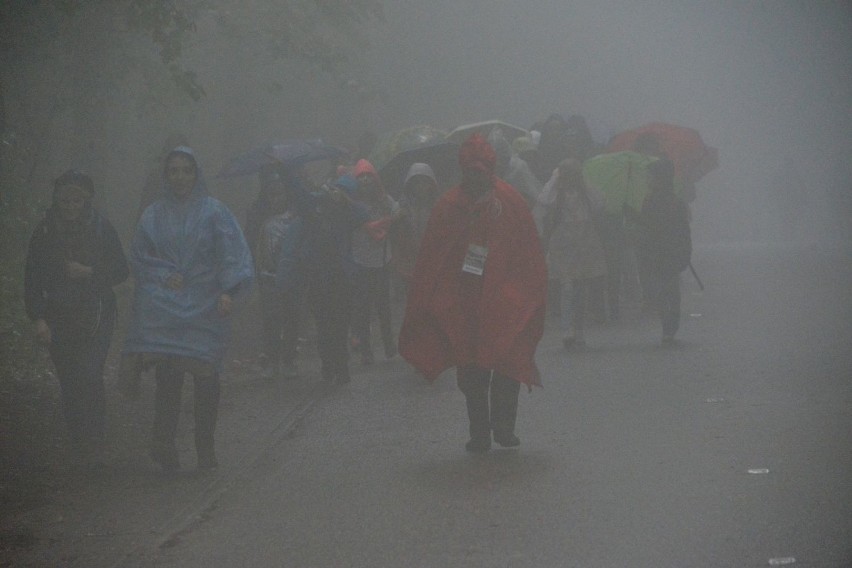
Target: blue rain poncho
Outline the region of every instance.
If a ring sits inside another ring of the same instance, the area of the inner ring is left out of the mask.
[[[218,315],[217,305],[220,294],[243,295],[250,290],[254,273],[251,254],[237,220],[225,205],[208,194],[201,172],[198,168],[197,181],[187,202],[178,202],[167,188],[162,197],[147,208],[140,219],[131,247],[130,261],[135,280],[133,312],[124,347],[124,353],[154,353],[190,357],[220,366],[230,338],[230,317]],[[183,287],[177,291],[169,288],[165,282],[175,273],[183,276]]]

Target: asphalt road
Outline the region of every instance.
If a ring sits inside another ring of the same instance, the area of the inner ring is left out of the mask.
[[[139,564],[156,566],[429,567],[737,567],[779,565],[852,567],[852,260],[843,254],[814,250],[731,247],[697,250],[694,259],[707,287],[703,294],[685,274],[681,343],[674,349],[660,348],[657,322],[628,314],[622,323],[591,329],[584,352],[565,353],[552,320],[538,356],[546,387],[521,395],[518,429],[521,448],[467,456],[465,405],[450,373],[430,386],[398,359],[358,371],[351,385],[334,390],[319,403],[292,436],[277,441],[197,518],[152,554],[137,558]]]
[[[225,379],[217,445],[221,466],[212,476],[187,473],[172,479],[158,474],[141,447],[97,477],[81,479],[47,496],[39,508],[2,516],[0,566],[139,567],[589,567],[743,567],[777,565],[852,568],[852,257],[838,251],[787,248],[729,247],[696,250],[693,260],[707,288],[702,294],[688,273],[683,278],[683,320],[677,348],[661,348],[657,322],[628,309],[621,323],[590,328],[585,351],[566,353],[552,319],[537,356],[546,386],[521,395],[518,429],[522,447],[473,457],[463,451],[468,432],[463,400],[451,372],[429,385],[398,358],[355,369],[351,385],[323,389],[315,375],[301,381],[277,384],[261,380],[252,366],[232,361]],[[180,446],[189,468],[192,462],[191,416],[183,417]],[[149,391],[138,404],[151,406]]]

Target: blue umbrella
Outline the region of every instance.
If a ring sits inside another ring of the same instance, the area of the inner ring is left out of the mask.
[[[319,139],[292,139],[278,142],[256,148],[234,158],[217,173],[216,178],[230,178],[253,174],[257,174],[265,165],[280,164],[290,166],[299,166],[310,162],[322,160],[333,160],[345,155],[345,151],[337,147],[326,144]]]

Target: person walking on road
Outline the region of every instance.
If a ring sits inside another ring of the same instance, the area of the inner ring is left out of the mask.
[[[540,377],[534,359],[536,347],[543,334],[545,315],[547,270],[536,228],[526,202],[519,192],[494,175],[496,160],[495,151],[480,134],[473,134],[459,149],[462,182],[441,196],[433,209],[416,263],[399,340],[400,354],[430,381],[447,369],[456,366],[458,386],[466,398],[470,437],[465,449],[474,453],[488,452],[493,441],[504,447],[520,445],[515,429],[520,384],[540,385]]]
[[[566,159],[560,165],[546,185],[538,201],[546,210],[544,217],[549,275],[550,280],[558,283],[560,290],[561,321],[563,330],[563,345],[567,349],[585,346],[584,325],[587,303],[596,280],[606,275],[606,259],[595,216],[601,207],[601,200],[588,189],[584,181],[581,162],[575,159]]]
[[[357,179],[347,174],[339,177],[333,182],[317,191],[309,191],[298,172],[283,168],[282,173],[289,188],[294,209],[303,220],[302,265],[306,297],[316,322],[317,342],[323,380],[344,384],[351,381],[347,340],[351,318],[353,260],[352,255],[352,233],[370,220],[367,207],[352,198],[358,187]]]
[[[219,376],[224,355],[230,340],[230,316],[234,299],[249,292],[254,276],[252,257],[237,220],[224,204],[210,196],[192,149],[180,146],[171,151],[165,159],[163,195],[145,210],[138,224],[131,248],[131,264],[135,280],[133,311],[124,346],[124,356],[142,360],[139,365],[125,365],[132,368],[156,366],[155,412],[151,456],[167,473],[180,468],[175,438],[179,419],[181,393],[185,373],[194,378],[195,445],[199,470],[217,467],[214,442],[220,393]]]
[[[358,181],[358,187],[353,197],[368,210],[369,222],[355,229],[352,234],[353,294],[352,333],[363,364],[371,365],[374,361],[371,337],[373,307],[378,317],[385,358],[390,359],[398,354],[392,326],[390,284],[391,276],[392,246],[390,237],[391,226],[399,218],[400,208],[397,202],[387,193],[373,165],[364,158],[356,163],[353,173]]]
[[[283,187],[271,197],[268,211],[270,216],[262,226],[255,249],[255,258],[263,326],[265,362],[263,372],[265,378],[276,378],[292,379],[298,377],[297,357],[303,287],[302,261],[303,219],[292,209],[289,188]]]
[[[419,249],[434,205],[441,192],[431,166],[424,163],[416,163],[411,165],[407,173],[399,202],[400,210],[400,218],[397,224],[393,258],[395,269],[406,283],[411,278]]]
[[[108,220],[92,207],[94,184],[89,176],[77,170],[69,170],[55,180],[52,205],[32,235],[26,257],[24,299],[27,314],[34,323],[37,340],[48,346],[60,385],[63,410],[70,438],[75,450],[82,459],[96,466],[102,458],[105,429],[105,392],[103,372],[116,317],[116,299],[112,288],[128,278],[128,266],[118,235]]]
[[[640,216],[640,254],[646,270],[648,293],[660,317],[662,325],[662,344],[673,345],[675,334],[679,329],[681,298],[679,274],[689,267],[692,249],[688,205],[674,194],[674,165],[669,159],[661,159],[649,165],[648,170],[649,193],[644,202]]]

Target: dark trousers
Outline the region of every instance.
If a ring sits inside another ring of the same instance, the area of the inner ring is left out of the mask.
[[[607,291],[607,276],[604,275],[590,279],[589,283],[587,301],[587,312],[597,321],[602,322],[606,320],[606,304],[605,295]]]
[[[459,388],[465,396],[470,425],[469,429],[471,439],[482,440],[487,438],[490,442],[492,429],[497,436],[513,434],[515,429],[520,383],[490,370],[476,367],[458,367],[457,372],[457,380]]]
[[[353,332],[359,343],[359,349],[363,355],[372,355],[371,338],[371,326],[373,307],[378,317],[385,354],[389,356],[395,351],[391,322],[390,289],[390,271],[387,266],[382,268],[373,268],[359,267],[356,271],[353,278],[353,299],[352,326]]]
[[[89,444],[100,445],[104,442],[106,409],[105,400],[105,390],[103,378],[104,367],[114,326],[115,316],[114,312],[109,312],[93,335],[88,335],[81,331],[60,326],[52,326],[52,342],[49,349],[60,386],[63,412],[71,440],[76,444]]]
[[[587,306],[587,302],[591,296],[596,279],[573,279],[568,283],[559,285],[562,292],[562,330],[567,334],[571,333],[579,339],[583,337],[584,333],[584,325]]]
[[[290,364],[294,362],[297,355],[298,338],[300,317],[300,306],[297,293],[293,291],[281,290],[272,283],[261,279],[259,286],[263,322],[264,338],[264,351],[272,364],[276,367],[282,364]]]
[[[324,378],[345,378],[349,377],[347,336],[349,330],[351,302],[351,286],[347,277],[343,274],[332,273],[308,279],[306,291],[316,323],[317,345]]]
[[[217,419],[220,394],[219,374],[212,365],[191,359],[178,357],[168,357],[156,364],[155,419],[153,429],[153,445],[157,448],[173,449],[180,415],[182,391],[185,373],[192,374],[194,383],[194,393],[195,445],[199,461],[210,461],[214,456],[214,436]]]
[[[680,277],[678,273],[672,274],[664,274],[648,270],[646,274],[648,293],[661,319],[663,336],[673,337],[679,328],[681,303]]]

